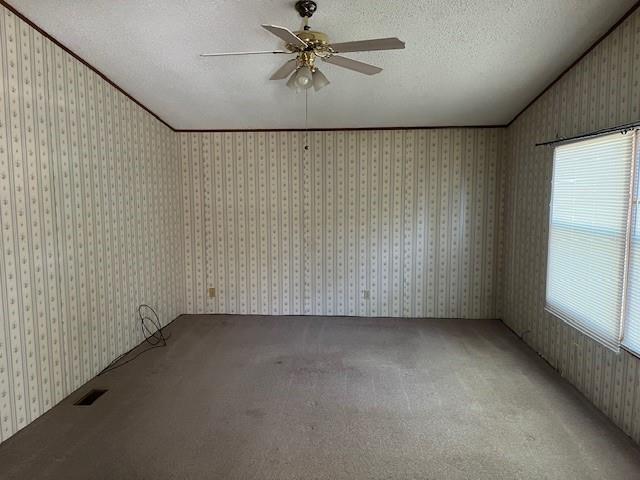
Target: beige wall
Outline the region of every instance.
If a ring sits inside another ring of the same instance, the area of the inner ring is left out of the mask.
[[[635,13],[519,118],[508,130],[509,152],[505,178],[508,183],[506,199],[507,212],[505,224],[505,271],[503,305],[503,317],[506,323],[633,438],[640,442],[640,360],[626,353],[615,354],[544,311],[549,206],[553,148],[535,147],[536,142],[557,138],[640,120],[640,13]]]
[[[434,129],[414,130],[339,132],[202,133],[180,133],[184,196],[187,298],[187,311],[231,313],[495,318],[499,255],[501,157],[504,143],[502,129]],[[207,287],[217,288],[216,298],[207,297]],[[364,299],[363,290],[370,291],[370,299]]]
[[[135,316],[137,304],[144,302],[156,306],[164,323],[183,312],[183,270],[180,198],[180,173],[175,134],[91,71],[0,6],[0,150],[0,442],[43,413],[97,373],[116,356],[142,340]]]

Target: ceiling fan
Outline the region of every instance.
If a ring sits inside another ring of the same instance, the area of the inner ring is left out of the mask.
[[[294,59],[288,61],[272,75],[271,80],[283,80],[289,77],[287,86],[298,92],[306,90],[312,87],[318,91],[330,83],[326,76],[319,70],[316,64],[316,59],[344,68],[368,75],[374,75],[382,72],[381,68],[338,55],[340,53],[401,49],[405,49],[405,43],[395,37],[340,43],[330,43],[327,35],[318,31],[312,31],[308,25],[309,19],[317,9],[317,2],[310,0],[300,0],[294,6],[304,21],[303,30],[294,32],[284,27],[271,25],[262,25],[262,27],[285,42],[285,50],[215,53],[206,53],[199,56],[204,57],[247,55],[274,54],[297,55]]]

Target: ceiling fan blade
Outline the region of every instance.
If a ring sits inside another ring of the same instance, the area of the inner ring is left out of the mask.
[[[297,59],[292,59],[288,61],[273,74],[270,80],[282,80],[286,78],[296,70],[298,63]]]
[[[361,73],[368,75],[374,75],[380,73],[383,69],[372,65],[357,61],[344,57],[334,55],[323,60],[326,62]]]
[[[388,50],[397,49],[404,49],[406,44],[397,38],[393,37],[391,38],[386,38],[349,42],[333,44],[331,46],[336,53],[342,53],[366,51]]]
[[[274,51],[260,51],[240,52],[236,52],[214,53],[210,53],[200,54],[201,57],[208,57],[229,56],[248,55],[271,54],[289,54],[293,52],[278,50]]]
[[[307,44],[288,29],[284,27],[277,26],[271,25],[262,25],[262,27],[274,35],[275,35],[281,39],[286,43],[302,49],[307,48]]]

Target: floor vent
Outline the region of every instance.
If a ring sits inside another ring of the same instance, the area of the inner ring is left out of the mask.
[[[92,389],[78,401],[73,405],[82,406],[87,406],[91,405],[108,390],[98,389]]]

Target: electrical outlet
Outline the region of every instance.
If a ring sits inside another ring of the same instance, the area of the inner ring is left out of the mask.
[[[216,295],[216,289],[214,288],[209,288],[208,290],[208,294],[209,298],[214,298]]]
[[[368,290],[363,290],[363,298],[367,300],[370,299],[370,291]]]

